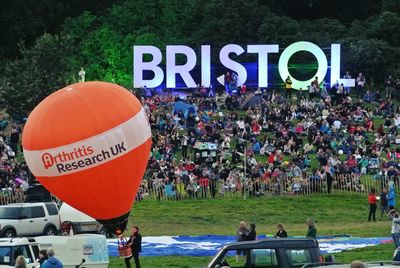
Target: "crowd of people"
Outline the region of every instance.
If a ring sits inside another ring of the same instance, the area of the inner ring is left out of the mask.
[[[286,87],[282,89],[256,89],[255,95],[247,90],[220,92],[211,94],[201,86],[182,97],[177,94],[147,94],[139,97],[148,113],[153,135],[153,146],[146,176],[141,188],[141,194],[151,193],[158,198],[167,197],[179,199],[190,196],[196,198],[222,196],[232,192],[237,192],[251,196],[261,196],[267,194],[300,194],[316,192],[330,192],[334,189],[363,192],[368,192],[361,178],[368,174],[380,183],[379,189],[385,188],[391,179],[397,185],[399,169],[398,162],[400,155],[400,134],[398,130],[400,123],[400,110],[394,97],[399,98],[400,89],[394,87],[390,89],[364,89],[365,77],[361,74],[363,81],[354,90],[360,98],[354,96],[350,89],[337,84],[331,87],[319,82],[317,76],[310,86],[314,88],[313,92],[298,91],[290,96],[285,93]],[[195,111],[175,110],[173,105],[177,102],[183,102],[191,106],[196,107]],[[259,98],[253,103],[250,98]],[[393,98],[386,98],[389,93]]]
[[[16,202],[21,202],[25,200],[26,192],[28,189],[30,184],[33,184],[35,180],[24,161],[18,160],[19,155],[22,151],[20,145],[20,141],[21,127],[15,123],[10,126],[8,120],[3,117],[0,120],[0,204],[6,204]]]
[[[138,199],[151,192],[156,198],[168,198],[179,199],[187,197],[200,198],[222,196],[235,193],[256,197],[271,194],[305,194],[317,192],[330,192],[335,189],[346,191],[368,192],[369,188],[362,179],[366,174],[379,183],[379,191],[387,187],[389,180],[398,185],[400,145],[400,109],[396,101],[400,99],[399,80],[389,76],[379,88],[367,87],[366,78],[362,73],[358,74],[355,88],[346,87],[342,84],[336,83],[331,87],[315,78],[307,90],[293,90],[291,77],[286,78],[284,88],[249,89],[244,85],[237,89],[235,74],[225,74],[225,87],[220,91],[200,86],[191,92],[153,94],[152,89],[141,89],[138,94],[148,114],[153,136],[153,146],[145,178],[142,183]],[[9,122],[3,117],[0,121],[0,144],[1,154],[0,173],[1,203],[8,203],[14,199],[23,200],[25,192],[34,179],[24,161],[18,161],[21,128],[15,123],[5,131]],[[174,103],[183,102],[195,110],[175,109]],[[347,73],[344,78],[352,77]]]

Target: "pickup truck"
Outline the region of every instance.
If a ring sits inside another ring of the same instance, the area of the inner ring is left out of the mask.
[[[323,259],[320,255],[318,243],[315,239],[307,238],[296,239],[294,238],[273,238],[269,239],[266,239],[254,241],[248,241],[232,243],[225,246],[221,249],[208,265],[202,268],[264,268],[287,268],[302,267],[310,263],[322,263]],[[237,253],[242,254],[237,261],[236,257]]]

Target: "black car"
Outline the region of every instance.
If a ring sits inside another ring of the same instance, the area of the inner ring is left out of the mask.
[[[312,263],[319,263],[322,259],[320,256],[318,243],[315,239],[307,238],[296,239],[294,238],[282,238],[278,239],[267,239],[255,241],[249,241],[233,243],[223,247],[208,265],[202,268],[220,268],[224,267],[235,268],[272,268],[283,268],[302,267],[307,264]],[[240,256],[237,260],[238,253]]]
[[[29,187],[27,191],[26,196],[25,202],[29,203],[32,202],[52,202],[53,200],[49,191],[43,186],[39,184],[36,184],[36,185]]]

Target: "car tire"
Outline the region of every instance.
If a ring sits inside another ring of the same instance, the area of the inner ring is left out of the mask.
[[[44,235],[56,235],[57,231],[55,227],[53,226],[50,226],[46,227],[44,231]]]
[[[6,237],[10,238],[12,237],[16,237],[16,233],[15,230],[11,229],[7,229],[3,231],[3,237]]]

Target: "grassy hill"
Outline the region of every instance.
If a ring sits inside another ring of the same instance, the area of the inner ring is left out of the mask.
[[[257,224],[257,234],[275,234],[277,223],[283,223],[290,235],[305,235],[307,229],[305,222],[308,217],[315,219],[319,235],[328,235],[349,234],[353,236],[367,237],[378,236],[390,236],[391,223],[385,216],[382,221],[368,222],[368,206],[366,196],[354,194],[355,195],[321,195],[278,197],[268,197],[248,199],[184,200],[177,201],[173,200],[167,201],[144,200],[135,204],[130,217],[129,224],[134,224],[141,227],[142,236],[175,235],[190,235],[213,234],[235,235],[239,221],[243,220]],[[211,257],[171,257],[141,257],[143,267],[200,267],[209,261]],[[348,262],[356,259],[367,260],[373,260],[390,259],[393,253],[393,244],[336,254],[339,261]],[[124,267],[123,260],[116,258],[111,258],[111,267]]]

